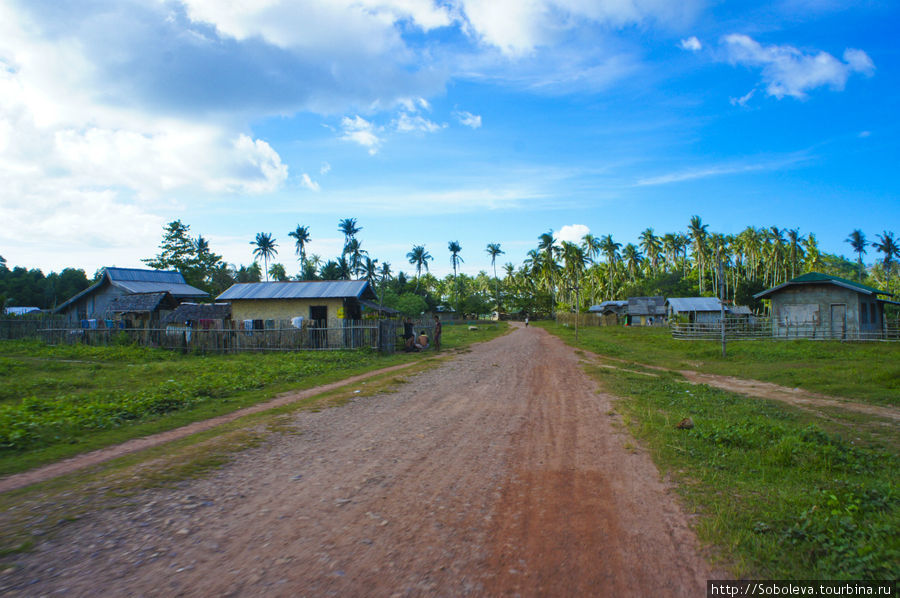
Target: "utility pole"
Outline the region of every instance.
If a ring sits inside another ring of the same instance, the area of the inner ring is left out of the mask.
[[[718,280],[719,284],[720,311],[721,333],[722,357],[726,358],[726,343],[725,320],[724,289],[723,263],[720,255],[719,257],[717,267]]]

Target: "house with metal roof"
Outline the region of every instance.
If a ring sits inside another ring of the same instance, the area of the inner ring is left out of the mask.
[[[142,294],[167,293],[178,302],[188,299],[199,299],[207,297],[208,293],[187,284],[181,273],[176,271],[170,271],[107,267],[104,271],[100,281],[69,299],[55,309],[55,313],[62,314],[72,323],[87,318],[101,319],[105,317],[111,304],[117,297]]]
[[[684,298],[669,298],[666,302],[668,317],[692,323],[719,323],[721,319],[722,305],[720,300],[715,297],[688,297]]]
[[[651,297],[629,297],[627,303],[627,317],[626,324],[630,326],[660,326],[666,324],[667,311],[665,298],[661,296],[653,296]]]
[[[366,280],[353,281],[323,281],[236,283],[216,298],[216,302],[227,302],[231,304],[232,318],[237,321],[293,320],[303,318],[311,321],[362,320],[363,308],[377,309],[377,297]]]
[[[755,298],[769,300],[771,318],[774,337],[832,338],[836,339],[881,338],[885,330],[884,307],[886,303],[897,304],[888,298],[893,294],[863,284],[834,276],[815,272],[811,272],[757,294]]]
[[[148,327],[153,321],[163,318],[178,306],[178,300],[165,291],[150,293],[139,293],[115,296],[109,303],[105,312],[105,318],[123,322],[123,326],[128,328],[137,327]]]

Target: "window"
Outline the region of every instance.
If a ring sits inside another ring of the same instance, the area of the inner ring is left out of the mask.
[[[860,303],[860,324],[868,324],[868,304],[864,303]]]

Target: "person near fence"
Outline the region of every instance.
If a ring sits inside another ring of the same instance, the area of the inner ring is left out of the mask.
[[[412,336],[406,341],[405,346],[407,351],[414,352],[425,350],[429,347],[429,340],[426,333],[423,329],[418,337]]]
[[[440,351],[441,347],[442,324],[438,315],[434,315],[434,319],[435,323],[434,328],[434,342],[435,350]]]

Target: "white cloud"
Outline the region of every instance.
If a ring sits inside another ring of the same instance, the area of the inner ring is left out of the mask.
[[[753,89],[743,96],[739,98],[730,98],[731,105],[738,105],[744,107],[754,95],[756,90]]]
[[[440,125],[419,115],[411,115],[407,113],[401,113],[395,121],[395,126],[398,131],[403,132],[415,132],[430,133],[435,132],[447,126],[445,125]]]
[[[679,45],[682,49],[691,51],[696,52],[702,50],[702,45],[696,36],[692,36],[688,38],[681,40]]]
[[[539,47],[557,43],[569,36],[573,30],[586,26],[595,26],[616,28],[656,22],[665,26],[677,26],[692,19],[701,3],[691,0],[676,3],[665,0],[610,0],[599,2],[595,0],[460,0],[459,5],[464,28],[470,35],[486,44],[500,49],[505,55],[516,57],[528,55]]]
[[[713,177],[760,171],[772,171],[790,167],[808,160],[809,156],[802,152],[798,152],[783,157],[741,161],[692,168],[656,176],[642,178],[637,181],[634,186],[651,186],[669,184]]]
[[[331,168],[331,165],[327,162],[323,162],[319,170],[320,174],[321,175],[325,175],[330,172]]]
[[[565,241],[577,244],[581,243],[584,236],[590,233],[590,229],[588,226],[581,224],[564,225],[561,229],[554,234],[559,244]]]
[[[843,89],[849,76],[855,72],[870,75],[874,72],[875,66],[869,57],[862,50],[850,49],[844,50],[844,63],[827,52],[805,53],[789,45],[779,46],[775,45],[763,46],[748,36],[740,34],[731,34],[723,38],[727,57],[730,62],[755,67],[761,67],[767,93],[779,99],[788,96],[800,99],[806,98],[809,90],[824,86],[837,90]]]
[[[482,117],[467,111],[456,111],[452,115],[463,125],[475,129],[482,127]]]
[[[357,115],[353,118],[343,117],[341,124],[344,132],[341,138],[345,140],[353,142],[367,148],[371,155],[376,154],[383,140],[377,136],[374,124]]]
[[[307,173],[303,173],[301,179],[301,185],[311,190],[316,192],[320,191],[320,185],[312,179]]]

